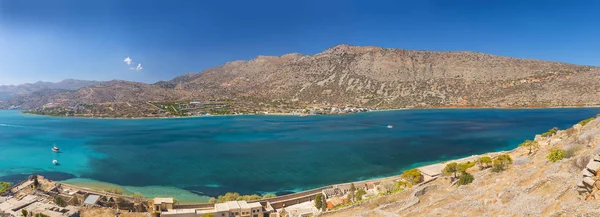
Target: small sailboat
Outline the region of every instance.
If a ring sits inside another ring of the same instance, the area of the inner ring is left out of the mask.
[[[387,128],[390,129],[394,127],[392,125],[388,125]]]
[[[56,148],[56,144],[54,144],[54,148],[53,146],[52,151],[57,153],[61,151],[60,150],[57,146]]]
[[[52,162],[54,165],[58,165],[58,161],[54,159]]]

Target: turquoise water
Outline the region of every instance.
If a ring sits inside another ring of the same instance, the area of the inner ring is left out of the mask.
[[[241,116],[165,119],[123,120],[45,117],[21,114],[17,111],[0,111],[0,180],[14,181],[32,173],[40,173],[52,179],[76,182],[83,180],[108,182],[123,186],[130,192],[140,192],[149,196],[169,196],[169,191],[179,196],[198,199],[200,195],[212,196],[231,191],[245,194],[274,192],[281,194],[332,184],[395,175],[406,169],[429,162],[437,162],[486,152],[512,149],[522,141],[552,127],[567,128],[581,120],[600,113],[598,108],[580,109],[469,109],[409,110],[363,113],[350,115],[297,117],[293,116]],[[62,153],[54,153],[50,150],[54,142],[60,147]],[[54,158],[61,164],[57,167],[51,163]],[[389,130],[388,124],[395,126]]]

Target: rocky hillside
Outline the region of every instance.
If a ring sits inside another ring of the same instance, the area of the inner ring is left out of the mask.
[[[195,74],[186,74],[172,80],[148,84],[120,81],[107,82],[73,91],[56,93],[36,93],[11,99],[1,105],[5,107],[18,106],[27,109],[38,108],[47,103],[58,103],[62,106],[72,106],[77,104],[112,103],[128,103],[134,106],[145,106],[144,101],[225,100],[240,100],[246,106],[276,101],[288,104],[287,109],[298,109],[318,105],[350,105],[360,107],[393,108],[418,107],[533,107],[599,105],[600,102],[600,68],[545,61],[512,58],[472,52],[444,52],[420,51],[339,45],[313,55],[288,54],[281,56],[261,56],[249,61],[236,61]]]
[[[488,169],[479,170],[476,166],[468,170],[475,178],[471,184],[463,185],[459,187],[451,185],[448,178],[442,178],[421,186],[413,188],[397,194],[374,199],[359,206],[323,215],[327,217],[348,216],[530,216],[600,216],[600,199],[598,189],[592,190],[591,184],[598,179],[596,174],[597,170],[590,174],[590,168],[600,167],[600,118],[583,125],[578,124],[567,130],[559,130],[555,135],[548,137],[536,136],[536,140],[540,145],[539,150],[534,149],[531,155],[527,147],[521,147],[507,153],[513,158],[513,163],[504,171],[496,173]],[[552,163],[547,157],[552,150],[564,150],[563,159]],[[592,180],[590,184],[584,183],[584,179]]]
[[[6,100],[12,97],[20,95],[26,95],[34,92],[46,90],[76,90],[88,86],[101,83],[97,81],[90,81],[70,79],[67,79],[62,81],[53,83],[54,82],[44,82],[40,81],[35,83],[30,83],[18,85],[0,85],[0,101]]]

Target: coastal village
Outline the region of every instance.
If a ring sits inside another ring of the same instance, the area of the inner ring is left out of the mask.
[[[192,100],[176,102],[158,102],[152,101],[146,102],[141,105],[133,106],[134,102],[93,104],[77,104],[72,106],[68,106],[58,102],[53,102],[45,104],[41,108],[24,111],[24,113],[32,114],[56,116],[83,117],[107,117],[122,118],[145,117],[149,118],[172,117],[210,116],[221,115],[292,115],[301,116],[316,115],[347,114],[380,110],[377,108],[364,107],[349,105],[333,104],[325,102],[321,103],[306,104],[302,104],[280,100],[273,100],[269,102],[261,102],[255,103],[251,101],[245,101],[238,99],[228,100],[212,99],[210,100]],[[132,109],[135,107],[143,107],[146,109],[140,110]]]

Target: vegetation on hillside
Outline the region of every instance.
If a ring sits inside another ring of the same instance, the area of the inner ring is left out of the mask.
[[[519,147],[527,147],[529,149],[529,153],[527,154],[532,154],[533,149],[537,149],[536,150],[540,148],[540,146],[538,142],[534,140],[526,140],[526,141],[520,144]]]
[[[560,149],[552,149],[547,157],[548,160],[552,162],[556,162],[561,160],[565,157],[564,156],[565,151]]]
[[[401,178],[402,178],[413,185],[419,183],[423,181],[423,176],[419,170],[415,168],[413,169],[404,171],[401,176]]]
[[[229,201],[243,201],[241,200],[248,201],[252,201],[256,200],[265,199],[276,197],[276,195],[274,194],[266,194],[262,196],[256,194],[250,195],[240,195],[239,193],[235,192],[229,192],[224,195],[221,195],[216,198],[212,197],[209,200],[210,203],[221,203]]]
[[[8,182],[0,182],[0,194],[2,194],[6,192],[10,189],[10,185],[12,185]]]
[[[592,118],[590,118],[583,120],[578,123],[579,124],[582,126],[584,126],[591,121],[595,119],[593,116]]]
[[[495,157],[497,158],[493,160],[492,171],[493,172],[501,172],[505,170],[508,166],[508,165],[512,164],[513,161],[509,154],[502,154]]]

